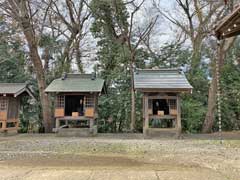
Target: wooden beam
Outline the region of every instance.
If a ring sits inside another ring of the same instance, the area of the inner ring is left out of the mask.
[[[177,124],[176,122],[177,128],[177,137],[180,138],[181,136],[182,131],[181,120],[181,103],[180,96],[178,93],[177,98],[177,113],[178,111],[177,116]]]
[[[162,93],[160,92],[164,93],[168,92],[166,93],[183,93],[183,92],[187,93],[191,93],[192,89],[193,88],[185,89],[186,88],[182,89],[163,89],[147,88],[143,88],[141,89],[137,88],[135,89],[140,92],[144,92],[155,93],[153,92],[158,93]]]
[[[58,129],[60,126],[60,121],[57,117],[56,119],[56,128]]]
[[[144,115],[144,130],[148,129],[149,127],[149,121],[148,106],[148,97],[145,93],[144,96],[144,110],[145,108]]]
[[[74,116],[66,116],[62,117],[58,117],[59,120],[68,120],[73,121],[71,120],[75,121],[73,120],[79,121],[84,120],[88,120],[92,119],[92,118],[84,116],[72,117]]]
[[[89,122],[89,127],[92,128],[93,128],[94,124],[94,119],[90,119]]]
[[[148,96],[148,99],[177,99],[177,97],[175,96]]]
[[[2,128],[4,131],[7,127],[7,122],[6,121],[2,121]]]

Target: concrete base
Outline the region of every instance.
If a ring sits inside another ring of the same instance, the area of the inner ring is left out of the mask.
[[[94,128],[65,128],[59,129],[57,133],[55,134],[59,137],[92,137],[97,135],[97,126],[92,127]]]
[[[144,137],[176,137],[177,133],[177,130],[174,128],[147,128],[143,130]]]

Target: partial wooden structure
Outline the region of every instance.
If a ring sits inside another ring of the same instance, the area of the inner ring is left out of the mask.
[[[22,96],[28,95],[34,98],[34,97],[29,87],[24,83],[0,83],[0,132],[6,132],[12,131],[16,132],[19,128],[19,114],[20,104],[20,100]]]
[[[187,80],[184,74],[181,70],[177,69],[159,69],[155,70],[151,69],[143,69],[145,70],[137,69],[134,75],[134,86],[136,90],[143,93],[143,131],[144,135],[148,136],[166,134],[175,134],[179,137],[182,131],[181,122],[180,93],[189,93],[192,91],[192,87]]]
[[[236,5],[235,8],[232,13],[231,13],[224,18],[216,25],[215,29],[215,33],[216,37],[220,40],[227,38],[228,38],[239,35],[240,33],[240,3],[237,7]]]
[[[55,80],[46,88],[45,93],[51,93],[55,98],[55,110],[54,114],[55,116],[55,132],[57,132],[59,136],[91,136],[97,134],[97,122],[96,122],[98,115],[97,109],[98,99],[99,95],[103,92],[104,84],[104,79],[97,78],[95,74],[64,74],[63,77]]]

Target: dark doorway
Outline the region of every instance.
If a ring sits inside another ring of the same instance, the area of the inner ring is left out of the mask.
[[[83,116],[84,114],[83,110],[84,96],[80,95],[67,95],[69,96],[65,96],[65,116],[72,116],[72,112],[78,112],[80,116]]]
[[[158,111],[164,111],[164,115],[169,115],[169,106],[166,99],[153,99],[153,115],[157,115],[158,113]]]

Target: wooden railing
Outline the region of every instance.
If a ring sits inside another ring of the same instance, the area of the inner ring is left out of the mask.
[[[0,132],[5,132],[9,131],[18,130],[19,128],[19,120],[17,119],[9,119],[7,120],[0,120]],[[9,125],[12,124],[12,126]]]

